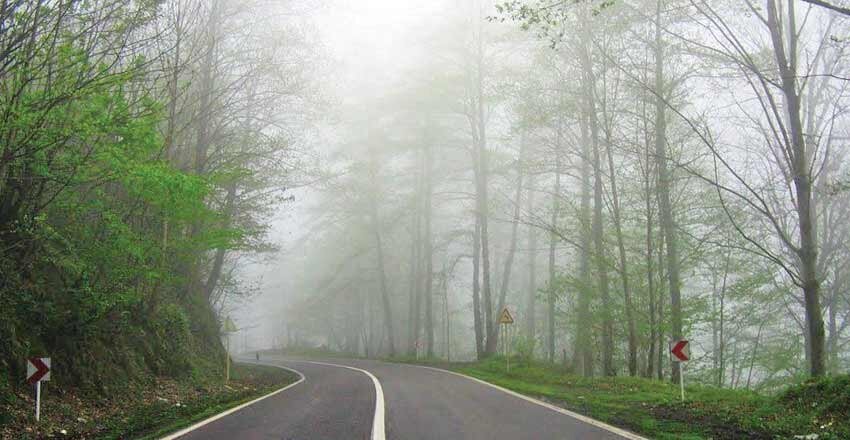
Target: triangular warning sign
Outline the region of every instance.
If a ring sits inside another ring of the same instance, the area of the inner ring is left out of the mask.
[[[223,329],[224,332],[227,333],[237,332],[238,330],[234,323],[229,316],[227,316],[225,321]]]
[[[500,314],[498,322],[501,324],[510,324],[514,323],[514,319],[510,313],[507,307],[503,308]]]

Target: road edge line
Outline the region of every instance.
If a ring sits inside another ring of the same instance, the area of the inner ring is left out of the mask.
[[[412,364],[404,364],[417,367],[451,374],[471,380],[498,390],[513,396],[544,407],[559,413],[608,431],[621,436],[629,440],[650,440],[647,438],[621,428],[616,427],[592,418],[540,400],[522,394],[511,390],[465,374],[449,370],[422,365]]]
[[[346,365],[306,360],[293,360],[293,362],[302,362],[315,364],[349,369],[363,373],[371,379],[374,385],[376,393],[375,411],[373,419],[373,423],[371,435],[371,440],[386,440],[385,421],[385,407],[383,391],[382,387],[378,379],[370,372],[366,370]]]
[[[160,438],[159,440],[175,440],[214,421],[218,420],[251,405],[280,393],[305,381],[306,379],[304,374],[294,369],[278,365],[264,363],[250,362],[240,362],[247,364],[274,367],[290,371],[298,375],[299,379],[295,382],[257,398],[210,417],[176,432]]]

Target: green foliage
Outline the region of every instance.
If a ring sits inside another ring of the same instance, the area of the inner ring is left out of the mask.
[[[192,360],[213,370],[222,358],[217,326],[210,324],[209,304],[193,301],[187,281],[206,249],[239,246],[245,234],[238,228],[224,227],[206,201],[214,189],[209,177],[188,172],[163,158],[163,140],[159,133],[163,116],[161,104],[136,91],[139,80],[145,80],[142,59],[107,63],[71,34],[45,32],[29,53],[23,50],[12,55],[21,58],[13,73],[0,78],[0,109],[6,116],[0,130],[4,150],[0,162],[0,331],[1,398],[10,384],[19,385],[23,372],[23,359],[34,354],[54,357],[55,383],[98,388],[109,387],[133,378],[143,379],[151,373],[185,375]],[[149,15],[116,12],[115,32],[126,31]],[[45,20],[62,15],[60,10],[44,9]],[[106,7],[95,3],[79,7]]]
[[[847,426],[847,420],[850,413],[850,375],[839,376],[816,379],[790,388],[780,395],[779,401],[783,406],[796,413],[802,412],[814,414],[814,421],[820,424],[821,430],[833,431],[841,438],[850,437],[850,426]]]
[[[533,338],[523,337],[519,337],[514,341],[513,348],[516,354],[516,356],[522,363],[527,364],[531,363],[533,360],[535,344],[535,340]]]
[[[157,370],[175,376],[179,376],[190,371],[188,347],[190,339],[189,319],[183,309],[175,304],[166,304],[158,309],[154,320],[153,327],[157,341],[161,341],[160,354],[154,358],[157,364]]]
[[[618,426],[659,439],[750,438],[766,439],[784,438],[815,433],[822,439],[837,439],[850,437],[850,426],[846,416],[850,410],[850,376],[843,376],[815,381],[790,388],[778,397],[765,396],[749,391],[700,386],[686,386],[686,403],[680,403],[678,387],[670,383],[639,378],[623,377],[600,377],[588,378],[564,373],[560,370],[540,363],[526,363],[512,364],[510,372],[506,372],[504,359],[490,359],[479,363],[453,365],[453,369],[521,393],[555,402],[566,408]]]

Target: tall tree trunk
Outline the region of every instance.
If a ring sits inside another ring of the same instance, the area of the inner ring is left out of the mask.
[[[665,336],[665,332],[667,328],[664,309],[665,301],[664,290],[664,281],[666,279],[665,264],[665,237],[662,231],[659,235],[659,244],[657,250],[658,261],[656,267],[658,268],[659,292],[657,297],[658,337],[657,366],[657,378],[662,381],[664,377],[664,370]]]
[[[561,176],[560,172],[561,162],[560,151],[561,131],[560,122],[556,134],[555,169],[555,179],[553,184],[552,201],[551,226],[553,229],[549,237],[548,264],[548,272],[549,278],[547,292],[547,358],[550,363],[554,362],[555,348],[555,322],[556,284],[556,256],[555,251],[557,243],[557,234],[553,231],[557,227],[557,223],[559,218],[561,183]]]
[[[671,174],[668,169],[665,104],[664,96],[665,92],[663,62],[664,53],[663,46],[661,17],[662,1],[658,0],[656,4],[655,45],[655,82],[656,104],[656,146],[655,150],[659,180],[658,184],[659,198],[659,210],[662,231],[666,244],[666,262],[671,302],[670,318],[671,326],[671,336],[673,340],[679,340],[683,338],[680,283],[680,266],[677,241],[670,193],[671,189]],[[679,383],[680,367],[679,363],[672,363],[671,382]]]
[[[441,290],[443,293],[443,299],[444,333],[445,337],[444,338],[446,358],[447,362],[451,362],[451,328],[449,306],[448,284],[449,276],[449,271],[445,260],[443,260],[443,266],[441,284]]]
[[[483,326],[481,312],[480,293],[480,218],[476,211],[475,220],[475,225],[473,239],[473,309],[474,327],[476,354],[477,359],[482,359],[484,355],[483,336]]]
[[[837,297],[838,293],[833,291],[833,297],[828,310],[828,326],[829,332],[828,345],[829,349],[828,352],[829,356],[828,369],[828,374],[837,374],[839,367],[839,341],[840,333],[838,329],[837,316]]]
[[[718,336],[719,340],[718,361],[718,377],[717,386],[722,387],[724,383],[725,373],[725,353],[726,349],[725,330],[725,306],[726,288],[731,254],[727,253],[726,259],[724,265],[724,271],[722,283],[719,295],[719,321]]]
[[[615,375],[613,363],[613,322],[609,289],[608,270],[605,257],[603,204],[603,176],[599,143],[599,131],[597,115],[595,89],[596,80],[592,67],[588,37],[585,33],[583,44],[582,57],[584,88],[586,92],[584,109],[589,123],[592,154],[592,164],[594,176],[593,190],[594,204],[592,216],[591,232],[593,237],[594,255],[594,262],[597,270],[598,286],[602,304],[602,366],[603,374],[607,376]]]
[[[593,317],[590,310],[592,291],[591,268],[591,214],[590,201],[591,197],[590,170],[590,161],[591,149],[587,115],[583,113],[580,116],[581,145],[581,166],[580,175],[581,181],[580,212],[579,216],[581,224],[579,258],[579,276],[581,283],[578,293],[578,315],[576,321],[577,328],[576,335],[576,357],[581,366],[582,373],[588,377],[593,376],[593,351],[591,333],[593,325]]]
[[[801,100],[797,86],[797,34],[794,1],[788,2],[787,55],[783,35],[782,24],[779,19],[775,0],[767,0],[767,24],[770,31],[776,62],[782,79],[781,86],[785,101],[791,140],[791,161],[790,166],[793,177],[799,233],[799,246],[796,250],[800,266],[800,276],[804,297],[805,311],[810,343],[810,373],[812,377],[825,375],[825,334],[820,297],[820,285],[817,272],[817,239],[814,223],[814,213],[812,207],[812,177],[810,169],[810,159],[802,125],[801,112]]]
[[[374,153],[371,158],[371,174],[373,190],[369,198],[373,235],[377,259],[376,264],[379,277],[379,282],[381,297],[381,303],[383,311],[384,325],[386,329],[388,341],[388,352],[391,357],[395,356],[394,329],[391,306],[385,271],[385,260],[382,242],[381,230],[382,226],[379,217],[377,199],[378,186],[377,177],[377,165]]]
[[[411,325],[413,337],[412,355],[417,356],[421,345],[420,334],[422,327],[421,323],[422,295],[422,286],[424,270],[423,263],[423,238],[422,223],[423,217],[424,169],[424,154],[418,154],[417,159],[417,179],[416,214],[415,253],[415,269],[413,305],[413,313],[411,317]]]
[[[196,124],[196,144],[195,148],[194,169],[196,174],[205,174],[210,144],[210,131],[212,115],[212,106],[214,87],[214,72],[220,25],[220,0],[213,0],[211,3],[206,32],[207,39],[203,61],[201,67],[201,74],[199,112]]]
[[[431,145],[425,145],[424,202],[424,251],[425,267],[424,280],[425,286],[424,290],[425,320],[424,326],[426,342],[426,353],[429,358],[434,357],[434,328],[433,305],[433,251],[431,223],[432,223],[432,203],[433,185],[432,180],[433,164],[432,149]]]
[[[409,356],[415,356],[416,352],[416,343],[418,336],[418,329],[416,317],[418,313],[417,303],[418,299],[418,284],[419,274],[418,270],[419,258],[419,250],[421,239],[420,234],[421,230],[420,225],[421,220],[419,199],[420,195],[421,179],[419,163],[419,157],[417,154],[415,177],[415,187],[413,200],[411,242],[410,253],[409,282],[408,323],[408,335],[407,348]]]
[[[489,212],[488,184],[489,164],[489,156],[487,143],[484,105],[483,76],[483,44],[482,39],[479,35],[478,47],[476,89],[477,94],[476,119],[478,138],[478,151],[480,167],[479,172],[479,189],[478,193],[479,205],[481,252],[482,288],[484,308],[483,316],[485,321],[486,335],[494,335],[494,314],[492,308],[491,279],[488,224]],[[487,338],[484,353],[488,356],[495,354],[497,347],[495,338]]]
[[[207,280],[203,287],[204,298],[209,302],[219,282],[224,266],[224,261],[227,249],[223,247],[216,249],[213,261],[213,265],[208,275]],[[236,188],[235,184],[231,183],[227,191],[223,215],[225,224],[224,222],[223,228],[230,228],[231,219],[233,214],[236,197]]]
[[[536,227],[528,225],[528,279],[526,309],[526,337],[533,353],[536,340],[536,288],[537,232]],[[536,180],[536,176],[532,173],[529,177],[527,197],[527,212],[534,212],[534,200]]]
[[[751,355],[749,368],[745,388],[748,389],[750,388],[753,370],[759,347],[762,333],[766,320],[761,320],[754,345]]]
[[[610,177],[612,201],[612,210],[617,241],[622,285],[624,297],[625,312],[628,335],[628,367],[630,376],[635,376],[638,374],[637,355],[637,338],[631,292],[629,283],[628,268],[624,240],[622,230],[618,190],[610,138],[606,140],[606,150]]]
[[[192,157],[186,167],[192,170],[200,176],[206,172],[207,158],[211,141],[210,137],[209,128],[212,124],[213,95],[215,87],[215,80],[214,71],[219,33],[220,7],[220,0],[212,0],[210,7],[206,29],[206,38],[202,63],[200,68],[201,76],[199,87],[200,102],[195,128],[196,139]],[[201,281],[201,268],[198,260],[192,260],[186,267],[188,274],[188,292],[202,295],[208,299],[207,294],[209,290]],[[197,236],[203,226],[201,220],[195,219],[192,223],[189,233],[190,236]]]
[[[517,184],[513,202],[514,202],[514,209],[512,219],[512,225],[510,243],[508,252],[506,256],[501,282],[499,288],[499,293],[498,306],[496,310],[498,314],[505,307],[508,288],[517,245],[518,229],[519,223],[521,198],[524,174],[525,146],[524,135],[520,148],[519,158],[517,162]],[[498,330],[492,336],[496,344],[498,343]],[[497,329],[499,326],[493,326]]]
[[[656,355],[655,356],[656,347],[660,352],[661,346],[657,346],[658,331],[659,327],[656,314],[657,310],[656,299],[656,292],[653,255],[654,247],[653,228],[652,190],[651,183],[655,175],[651,167],[650,155],[650,149],[647,140],[646,159],[646,165],[647,169],[645,187],[646,232],[646,252],[647,282],[649,317],[649,324],[650,336],[647,363],[646,377],[652,378],[654,374]]]

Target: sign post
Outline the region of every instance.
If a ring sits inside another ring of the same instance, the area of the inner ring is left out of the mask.
[[[35,418],[37,422],[40,420],[40,408],[41,386],[41,381],[50,381],[50,358],[45,358],[34,357],[27,359],[27,383],[36,385],[36,399]]]
[[[503,328],[502,334],[502,338],[504,350],[506,361],[506,371],[509,371],[510,367],[510,344],[508,338],[509,338],[510,330],[509,325],[514,323],[514,320],[512,316],[507,307],[504,307],[500,313],[498,322]]]
[[[671,342],[670,347],[671,359],[675,362],[681,363],[679,371],[681,399],[684,403],[684,387],[683,383],[684,369],[684,363],[690,360],[689,345],[689,340],[678,340],[680,341]]]
[[[238,330],[234,323],[228,315],[225,320],[224,327],[224,331],[226,339],[226,350],[225,375],[226,383],[229,382],[230,364],[229,341],[230,334],[238,331]]]

